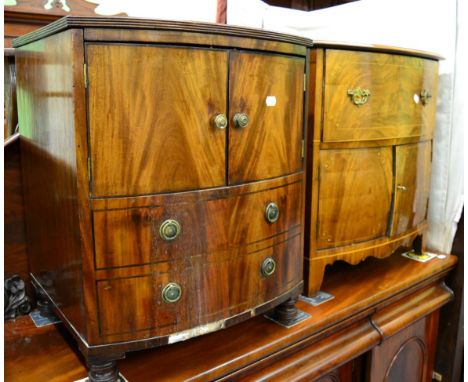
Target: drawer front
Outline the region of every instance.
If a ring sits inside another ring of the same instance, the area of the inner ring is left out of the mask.
[[[294,288],[301,282],[303,269],[302,247],[303,235],[298,233],[273,246],[256,251],[240,251],[234,254],[228,251],[211,255],[195,256],[185,260],[152,264],[150,273],[132,277],[101,280],[97,282],[99,325],[101,336],[110,336],[116,339],[120,336],[132,334],[134,339],[155,336],[165,336],[191,328],[219,321],[250,310]],[[177,290],[178,301],[167,301],[168,286]],[[266,272],[264,262],[275,265]]]
[[[407,137],[432,136],[435,119],[438,78],[438,62],[427,59],[379,53],[336,50],[326,50],[323,129],[323,141],[339,142],[344,141],[390,139]],[[366,96],[366,90],[371,94]]]
[[[359,149],[325,150],[320,151],[320,173],[317,234],[317,248],[328,248],[365,241],[386,235],[391,205],[393,176],[392,169],[393,156],[391,147],[383,148]]]
[[[302,180],[285,186],[254,192],[237,195],[224,195],[224,197],[197,202],[191,202],[139,208],[93,211],[93,219],[96,269],[102,269],[147,264],[205,254],[212,254],[220,251],[231,250],[273,238],[292,229],[302,230],[303,203],[302,192]],[[279,212],[276,222],[267,221],[266,208],[274,202]],[[178,229],[178,235],[170,241],[160,232],[172,222],[172,228]]]

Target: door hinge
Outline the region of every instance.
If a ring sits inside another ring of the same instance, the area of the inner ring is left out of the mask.
[[[84,63],[83,71],[84,79],[84,85],[86,89],[88,86],[87,69],[87,65],[88,64]]]
[[[302,139],[301,144],[301,157],[304,158],[305,154],[305,141],[306,140]]]
[[[307,88],[307,76],[304,72],[304,78],[303,91],[306,92]]]

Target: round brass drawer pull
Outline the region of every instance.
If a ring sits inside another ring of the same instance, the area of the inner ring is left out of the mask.
[[[353,103],[358,106],[364,105],[368,100],[368,99],[371,95],[371,93],[369,89],[362,89],[358,87],[359,88],[353,89],[348,89],[347,93],[349,97],[350,96]]]
[[[180,233],[181,229],[180,225],[177,221],[172,219],[168,219],[161,224],[160,229],[160,235],[162,239],[166,241],[170,241],[176,239]]]
[[[225,129],[227,126],[228,122],[227,118],[225,114],[217,114],[213,119],[215,127],[219,129]]]
[[[249,121],[249,118],[247,114],[245,113],[236,113],[233,118],[234,123],[236,127],[244,128],[248,125]]]
[[[279,217],[279,209],[276,203],[272,202],[268,204],[265,210],[265,218],[269,223],[273,223],[277,221]]]
[[[275,273],[276,267],[276,263],[274,259],[270,257],[267,257],[262,263],[261,268],[261,272],[264,277],[268,277]]]
[[[180,299],[182,292],[181,286],[176,283],[172,282],[170,283],[169,283],[163,288],[162,292],[162,296],[163,300],[167,303],[174,303],[176,302]]]

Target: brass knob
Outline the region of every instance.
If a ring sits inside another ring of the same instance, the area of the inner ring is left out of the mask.
[[[234,124],[237,127],[244,128],[248,125],[249,121],[249,118],[247,114],[245,113],[236,113],[233,118]]]
[[[265,209],[265,218],[269,223],[273,223],[277,221],[279,217],[279,209],[276,203],[272,202],[270,203],[269,203]]]
[[[403,191],[407,191],[407,187],[403,185],[397,185],[397,189]]]
[[[213,119],[215,127],[219,129],[225,129],[227,126],[228,121],[226,115],[224,114],[217,114]]]
[[[358,87],[359,88],[353,89],[348,89],[347,94],[351,97],[352,101],[355,105],[360,106],[366,103],[371,95],[371,93],[369,89],[362,89]]]
[[[178,301],[180,299],[182,291],[181,286],[176,283],[172,282],[170,283],[169,283],[163,288],[162,293],[162,297],[165,302],[170,303],[174,303]]]
[[[274,259],[270,257],[267,257],[262,263],[261,268],[261,272],[264,277],[268,277],[272,275],[275,272],[276,268],[276,263]]]
[[[423,89],[420,94],[420,96],[421,102],[424,106],[428,104],[430,100],[431,97],[432,99],[432,95],[425,89]]]
[[[181,228],[179,223],[175,220],[171,219],[168,219],[161,224],[160,229],[160,235],[162,239],[166,241],[170,241],[176,239],[180,233]]]

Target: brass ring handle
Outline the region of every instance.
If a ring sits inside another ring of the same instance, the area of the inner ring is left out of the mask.
[[[274,274],[274,273],[276,269],[276,263],[274,259],[270,257],[267,257],[262,263],[261,268],[261,272],[264,277],[268,277]]]
[[[362,89],[358,87],[359,88],[353,89],[348,89],[347,93],[349,97],[350,96],[353,103],[358,106],[364,105],[368,100],[368,99],[371,95],[371,93],[369,89]]]
[[[397,189],[403,191],[407,191],[407,187],[403,185],[397,185]]]
[[[177,221],[172,219],[168,219],[161,224],[159,232],[162,239],[166,241],[170,241],[175,239],[179,236],[181,229],[180,225]]]
[[[162,293],[162,299],[167,303],[173,303],[177,302],[180,298],[182,293],[182,289],[179,284],[172,282],[170,283],[169,283],[163,288]]]
[[[276,203],[272,202],[268,204],[265,209],[265,218],[269,223],[273,223],[277,221],[279,217],[279,209]]]
[[[233,118],[234,125],[237,127],[244,128],[248,125],[249,121],[249,118],[247,114],[245,113],[236,113]]]
[[[423,89],[420,93],[420,99],[423,106],[427,105],[432,97],[432,95],[425,89]]]
[[[221,129],[225,129],[227,126],[228,122],[227,118],[225,114],[217,114],[213,119],[214,124],[216,128]]]

